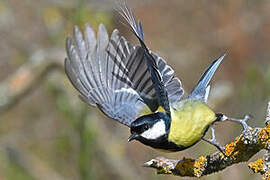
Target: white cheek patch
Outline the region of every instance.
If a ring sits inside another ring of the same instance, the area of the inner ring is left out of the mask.
[[[142,133],[141,136],[147,139],[156,139],[161,136],[166,134],[166,128],[165,124],[163,120],[158,121],[155,125],[154,123],[153,127]]]

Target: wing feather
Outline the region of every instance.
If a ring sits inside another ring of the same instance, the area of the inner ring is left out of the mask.
[[[97,38],[92,28],[87,24],[85,28],[84,36],[76,25],[74,29],[74,41],[68,36],[66,43],[67,58],[65,60],[65,70],[68,77],[73,85],[79,92],[79,97],[85,102],[90,105],[96,106],[107,116],[116,120],[125,125],[129,126],[139,116],[142,111],[149,109],[154,113],[160,104],[160,97],[156,86],[153,82],[153,76],[163,81],[162,86],[168,95],[166,94],[171,105],[179,100],[183,94],[180,80],[174,76],[174,72],[172,68],[166,64],[165,60],[154,53],[147,49],[148,56],[146,56],[146,47],[138,46],[134,46],[123,37],[119,35],[118,30],[114,30],[110,38],[109,37],[105,27],[101,24],[99,27]],[[140,22],[136,25],[134,16],[131,11],[128,9],[122,13],[127,13],[128,22],[130,22],[132,27],[136,27],[138,35],[143,42],[144,36],[142,26]],[[149,55],[151,58],[151,62],[148,61]],[[149,63],[153,65],[149,69]]]
[[[156,93],[147,65],[146,58],[144,55],[144,49],[139,46],[131,46],[133,47],[128,49],[130,49],[130,53],[125,52],[119,53],[115,50],[120,46],[130,46],[132,45],[121,36],[117,42],[111,38],[109,45],[108,52],[109,56],[113,58],[116,65],[118,65],[124,76],[122,77],[119,76],[119,72],[112,74],[118,79],[123,82],[130,85],[141,97],[148,106],[154,113],[159,106],[158,102],[158,98],[156,97]],[[160,57],[156,54],[150,51],[156,63],[161,76],[164,82],[164,85],[168,93],[168,97],[169,101],[172,106],[181,99],[184,92],[180,80],[176,77],[174,77],[174,70],[167,64],[165,60]],[[115,58],[119,56],[128,57],[126,58]],[[116,62],[120,60],[122,62]],[[124,55],[121,54],[124,53]]]
[[[137,22],[131,9],[127,5],[125,1],[123,4],[120,4],[120,10],[119,12],[122,16],[127,22],[132,31],[138,39],[140,43],[142,51],[137,53],[143,53],[144,63],[147,67],[148,74],[150,75],[150,79],[145,79],[145,81],[141,81],[140,84],[136,84],[135,89],[140,92],[146,89],[146,93],[141,95],[152,95],[152,107],[148,104],[152,111],[155,111],[158,106],[162,106],[169,115],[170,113],[170,105],[172,105],[170,101],[176,99],[169,99],[169,95],[166,86],[169,83],[175,83],[175,86],[180,85],[177,81],[173,81],[174,76],[174,72],[172,68],[168,66],[164,60],[150,51],[147,47],[144,42],[144,35],[142,25],[140,21]],[[180,99],[183,93],[183,89],[179,86],[178,94]],[[145,73],[143,66],[141,66],[142,72]],[[144,77],[148,78],[147,74],[141,74],[145,76]],[[136,61],[134,58],[132,61]],[[136,69],[136,66],[132,67]],[[174,97],[176,97],[176,93],[175,95]],[[154,104],[153,102],[154,99]]]
[[[125,68],[122,63],[121,59],[125,59],[126,55],[133,51],[134,47],[132,46],[122,38],[119,37],[118,30],[114,30],[109,40],[107,31],[103,25],[99,25],[97,40],[93,30],[89,25],[85,25],[85,31],[84,38],[79,28],[75,26],[74,31],[74,42],[71,38],[67,38],[66,47],[67,53],[67,57],[65,60],[65,69],[66,73],[74,87],[80,92],[79,97],[88,104],[96,106],[107,116],[116,120],[125,125],[130,126],[131,122],[135,120],[139,115],[140,111],[147,106],[136,91],[132,89],[129,82],[119,80],[113,73],[125,80],[126,76],[123,72]],[[110,40],[117,43],[117,49],[112,50],[110,45],[108,46]],[[108,55],[107,51],[115,51],[116,56],[113,57]],[[119,46],[119,44],[125,44],[125,46]]]

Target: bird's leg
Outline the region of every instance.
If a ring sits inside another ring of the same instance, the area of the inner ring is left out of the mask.
[[[220,119],[220,121],[230,121],[237,122],[241,124],[243,128],[243,134],[245,134],[248,130],[249,132],[250,126],[248,126],[247,121],[248,120],[252,117],[249,115],[245,115],[243,119],[239,119],[227,117],[228,116],[223,115]]]
[[[212,135],[211,139],[210,139],[203,137],[202,139],[207,142],[211,144],[212,145],[214,145],[219,151],[225,155],[225,147],[219,144],[217,141],[215,137],[215,131],[213,127],[211,125],[211,137]]]

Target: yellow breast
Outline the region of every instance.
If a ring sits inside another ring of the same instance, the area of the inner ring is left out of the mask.
[[[180,103],[180,104],[176,110],[171,109],[172,111],[171,117],[172,117],[169,135],[168,140],[178,145],[186,146],[190,146],[192,145],[202,138],[207,127],[216,119],[215,114],[206,104],[200,101],[196,100],[190,100],[190,99]]]

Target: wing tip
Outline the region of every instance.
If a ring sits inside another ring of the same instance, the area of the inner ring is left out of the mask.
[[[73,29],[73,33],[74,35],[78,33],[79,31],[80,33],[80,29],[78,25],[74,25]]]
[[[102,23],[100,23],[98,29],[99,27],[99,31],[102,30],[102,31],[106,30],[105,25]]]
[[[90,24],[87,23],[85,24],[84,25],[85,30],[89,29],[93,29],[92,28],[90,25]]]
[[[144,35],[141,21],[139,19],[136,23],[136,19],[134,14],[131,8],[128,7],[126,0],[123,0],[121,3],[119,0],[118,4],[118,8],[119,7],[117,11],[125,20],[128,24],[132,31],[139,40],[141,42],[145,41],[144,40]]]
[[[223,60],[227,54],[228,53],[224,53],[224,54],[215,60],[211,63],[203,74],[199,81],[188,97],[188,98],[192,98],[201,99],[205,101],[205,102],[207,101],[210,89],[210,88],[209,84],[214,74]]]
[[[225,53],[217,59],[217,61],[221,61],[220,62],[224,60],[224,59],[227,55],[227,53]]]
[[[66,39],[66,50],[69,50],[72,45],[72,37],[70,36],[69,35]]]

